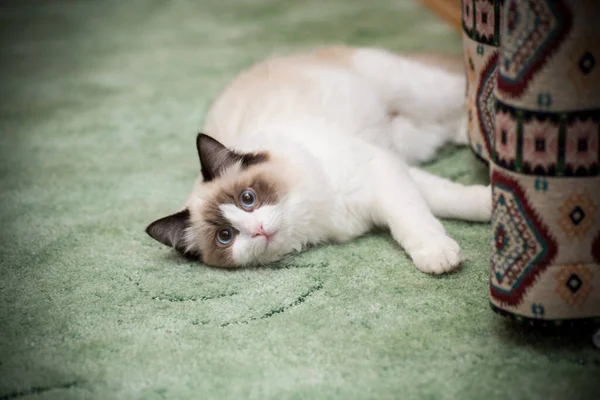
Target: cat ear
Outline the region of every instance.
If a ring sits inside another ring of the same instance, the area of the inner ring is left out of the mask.
[[[236,162],[240,160],[240,156],[227,148],[219,142],[206,134],[200,133],[197,137],[196,144],[201,166],[201,171],[204,181],[210,181],[219,176],[222,171]]]
[[[237,162],[240,162],[241,167],[244,168],[267,161],[269,158],[268,152],[242,153],[238,153],[229,149],[216,140],[206,134],[200,133],[197,137],[196,144],[201,166],[201,171],[204,181],[207,182],[217,178],[223,170]]]
[[[185,231],[189,225],[190,214],[188,209],[184,210],[152,222],[146,229],[146,233],[154,239],[161,243],[174,248],[180,252],[185,253],[185,248],[183,238]]]

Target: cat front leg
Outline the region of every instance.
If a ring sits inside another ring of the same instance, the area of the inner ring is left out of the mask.
[[[375,214],[379,223],[388,226],[394,238],[405,250],[410,256],[419,270],[426,273],[439,274],[455,270],[461,263],[460,247],[453,239],[448,236],[439,220],[433,215],[415,183],[410,177],[407,166],[387,152],[383,151],[372,160],[373,183],[375,207]]]

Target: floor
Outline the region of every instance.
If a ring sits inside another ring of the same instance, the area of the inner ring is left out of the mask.
[[[275,0],[81,1],[58,0],[42,2],[3,2],[0,6],[0,133],[0,235],[0,400],[17,399],[582,399],[600,398],[600,352],[592,346],[588,332],[536,332],[509,322],[490,311],[488,300],[488,252],[491,236],[489,225],[447,221],[443,223],[462,246],[467,259],[461,272],[437,278],[420,273],[387,233],[371,234],[347,245],[318,247],[271,268],[225,271],[212,269],[180,259],[145,235],[144,227],[158,216],[177,210],[199,170],[193,142],[208,105],[221,88],[241,68],[268,55],[299,50],[326,43],[382,46],[399,51],[432,50],[461,53],[460,35],[416,2],[396,0],[309,0],[289,2]],[[487,170],[467,149],[448,149],[427,169],[462,182],[486,182]]]

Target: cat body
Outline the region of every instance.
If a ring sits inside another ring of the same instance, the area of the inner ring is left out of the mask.
[[[203,134],[197,135],[197,146],[201,164],[201,174],[181,211],[156,221],[146,231],[157,240],[214,266],[231,267],[272,262],[312,244],[349,241],[377,227],[386,227],[423,272],[440,273],[452,270],[460,264],[460,247],[447,234],[436,216],[488,222],[491,211],[491,189],[485,186],[465,186],[432,175],[411,165],[432,159],[440,147],[447,143],[466,144],[466,121],[464,107],[465,77],[455,65],[430,58],[400,56],[380,49],[333,47],[309,53],[267,60],[240,74],[219,96],[207,114]]]

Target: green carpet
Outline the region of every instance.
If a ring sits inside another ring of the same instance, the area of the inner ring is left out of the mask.
[[[199,170],[193,141],[209,103],[223,86],[241,68],[272,53],[293,51],[331,42],[383,46],[397,50],[437,50],[460,53],[460,37],[414,2],[397,0],[207,1],[4,1],[0,7],[0,101],[1,156],[0,399],[28,399],[548,399],[600,398],[600,352],[592,347],[589,334],[537,333],[512,325],[489,311],[487,281],[490,226],[449,221],[443,223],[464,249],[467,260],[459,273],[436,278],[420,273],[387,234],[372,234],[347,245],[318,247],[273,268],[226,271],[210,269],[178,258],[143,233],[147,223],[179,207]],[[448,149],[429,169],[463,182],[485,182],[486,171],[467,150]]]

